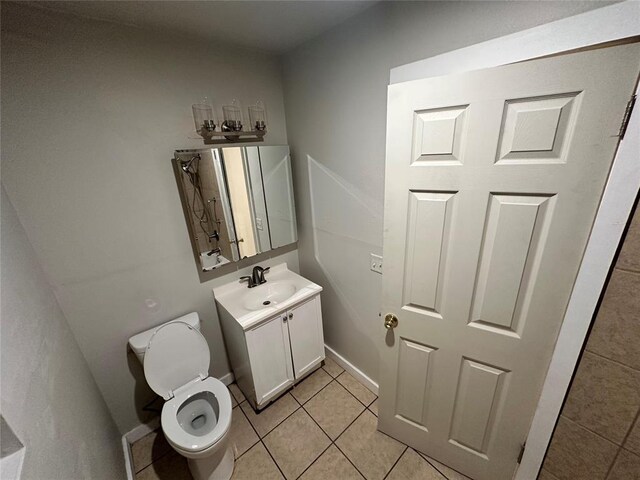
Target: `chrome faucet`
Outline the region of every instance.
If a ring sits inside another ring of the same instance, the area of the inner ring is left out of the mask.
[[[241,282],[246,280],[248,284],[248,288],[252,288],[259,285],[266,283],[266,279],[264,277],[265,272],[269,271],[270,267],[264,268],[260,266],[254,266],[251,276],[243,276],[239,278]]]

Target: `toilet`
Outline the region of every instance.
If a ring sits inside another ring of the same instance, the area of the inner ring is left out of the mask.
[[[231,398],[228,388],[219,380],[209,376],[210,352],[207,342],[200,332],[200,321],[197,313],[191,313],[131,337],[129,345],[143,364],[145,377],[150,387],[165,400],[161,416],[161,425],[167,441],[180,454],[187,458],[191,473],[196,480],[228,480],[232,476],[234,465],[234,455],[229,443],[229,435],[232,413]]]

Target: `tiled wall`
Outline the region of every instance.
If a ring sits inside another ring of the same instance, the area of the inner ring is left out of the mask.
[[[640,210],[638,208],[627,234],[593,326],[544,462],[540,480],[568,479],[611,480],[629,480],[640,479],[640,422],[638,418],[640,410]]]

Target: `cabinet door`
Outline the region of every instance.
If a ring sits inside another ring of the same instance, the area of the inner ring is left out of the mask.
[[[303,375],[325,358],[320,299],[319,295],[312,299],[292,309],[288,312],[289,324],[289,332],[290,336],[294,370],[296,379],[300,378]]]
[[[292,384],[294,379],[292,365],[289,336],[287,325],[287,320],[283,313],[253,329],[246,332],[246,340],[254,383],[257,403],[261,404],[273,397]]]

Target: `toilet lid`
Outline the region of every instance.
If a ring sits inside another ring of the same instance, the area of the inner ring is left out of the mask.
[[[183,322],[174,322],[160,326],[153,334],[147,346],[144,357],[144,373],[149,386],[166,400],[172,397],[175,390],[180,387],[199,377],[203,379],[207,377],[210,361],[210,353],[207,342],[201,333],[190,325]]]

